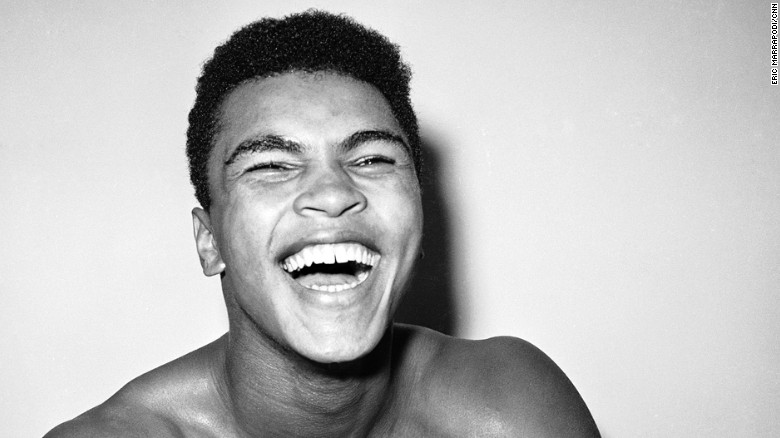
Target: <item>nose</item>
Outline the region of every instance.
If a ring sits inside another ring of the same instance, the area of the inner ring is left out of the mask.
[[[305,179],[305,188],[297,197],[294,202],[294,211],[303,216],[314,217],[318,216],[327,217],[337,217],[347,214],[360,212],[365,209],[367,202],[365,195],[357,188],[348,174],[342,168],[326,168],[316,171],[316,173]]]

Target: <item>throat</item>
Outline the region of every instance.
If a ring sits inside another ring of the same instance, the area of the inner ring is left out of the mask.
[[[324,364],[311,361],[288,350],[278,348],[266,341],[231,335],[225,365],[227,394],[235,411],[234,418],[241,430],[264,437],[268,432],[281,436],[368,436],[383,413],[393,392],[390,352],[391,329],[376,348],[366,356],[347,363]]]

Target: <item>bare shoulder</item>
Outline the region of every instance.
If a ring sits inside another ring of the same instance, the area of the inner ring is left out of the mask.
[[[176,430],[175,425],[162,416],[137,404],[120,401],[113,398],[71,420],[59,425],[46,434],[44,438],[71,438],[82,437],[87,438],[96,437],[126,437],[130,438],[154,436],[167,437],[175,437],[180,436]]]
[[[431,418],[443,419],[448,433],[461,434],[467,430],[475,432],[480,436],[586,437],[599,437],[598,430],[588,409],[575,387],[560,368],[546,354],[528,342],[514,337],[499,337],[478,341],[463,340],[443,335],[434,331],[412,326],[399,326],[401,335],[408,339],[409,350],[416,351],[424,367],[422,384],[427,394],[424,408]]]
[[[201,423],[218,414],[217,397],[208,371],[208,364],[217,348],[219,340],[140,376],[130,382],[102,404],[52,429],[44,438],[95,437],[179,437],[190,436],[197,430],[197,436],[211,436]]]

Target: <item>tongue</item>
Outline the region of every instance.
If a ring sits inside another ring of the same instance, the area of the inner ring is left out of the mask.
[[[302,275],[295,279],[298,283],[305,287],[309,288],[314,285],[323,286],[350,284],[357,281],[357,277],[353,275],[342,273],[335,274],[319,273],[312,273],[310,274]]]

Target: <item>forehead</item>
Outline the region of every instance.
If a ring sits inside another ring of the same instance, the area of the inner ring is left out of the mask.
[[[253,80],[240,85],[229,94],[222,105],[219,117],[219,129],[215,139],[214,155],[223,157],[244,140],[251,137],[270,134],[290,137],[304,143],[337,142],[359,130],[370,129],[379,129],[391,131],[405,137],[384,96],[372,85],[352,78],[332,73],[311,73],[294,72]]]

